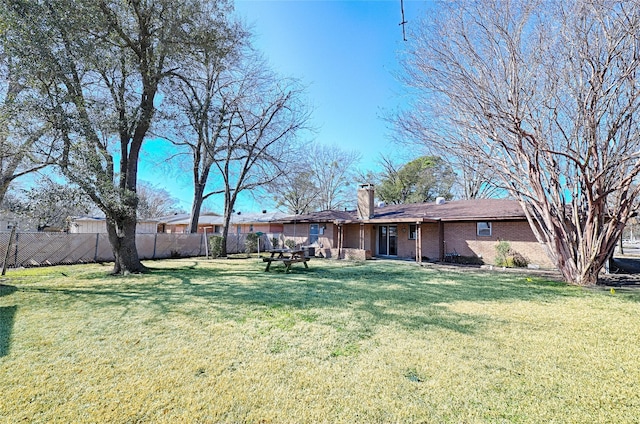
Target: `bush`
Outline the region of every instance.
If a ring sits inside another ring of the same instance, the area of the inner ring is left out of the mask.
[[[220,236],[211,236],[208,238],[209,242],[209,250],[212,257],[215,258],[220,257],[222,253],[222,248],[224,239]]]
[[[515,251],[511,251],[510,256],[511,261],[514,267],[527,267],[529,263],[528,259],[519,253]]]
[[[496,246],[496,253],[495,262],[497,266],[507,266],[507,258],[511,249],[510,244],[505,241],[500,241]]]
[[[257,250],[259,235],[256,233],[250,233],[246,235],[245,248],[245,252],[248,254],[252,253],[252,252]]]
[[[274,238],[271,238],[272,247],[273,249],[277,249],[279,245],[279,239],[276,237],[272,237]]]
[[[292,250],[294,250],[296,245],[295,241],[290,239],[287,239],[285,242],[285,246]]]
[[[462,256],[462,255],[458,257],[458,261],[456,261],[460,264],[469,265],[482,265],[484,264],[483,260],[479,257],[474,255],[475,256]]]
[[[509,243],[505,241],[500,241],[496,246],[496,257],[495,261],[497,266],[508,267],[510,268],[515,267],[527,267],[529,262],[528,259],[521,254],[511,248]]]

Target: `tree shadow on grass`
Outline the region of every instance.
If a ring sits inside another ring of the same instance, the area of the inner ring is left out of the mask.
[[[0,358],[8,355],[10,350],[11,336],[14,324],[15,316],[18,307],[14,305],[12,306],[0,306]],[[0,297],[9,295],[15,292],[17,288],[13,286],[9,286],[0,284]]]
[[[452,311],[449,305],[458,302],[533,301],[550,302],[565,296],[582,296],[583,292],[558,282],[523,275],[487,273],[475,271],[449,271],[426,269],[402,263],[393,264],[373,263],[350,264],[310,263],[309,270],[301,267],[289,273],[276,269],[265,273],[263,262],[248,262],[241,266],[209,268],[199,267],[197,263],[182,267],[156,268],[150,276],[107,279],[88,286],[65,288],[31,286],[20,289],[56,296],[55,303],[61,307],[76,308],[79,302],[85,302],[91,308],[124,307],[125,311],[133,307],[151,308],[156,320],[161,320],[169,313],[178,313],[198,320],[213,313],[220,319],[242,321],[262,310],[286,310],[309,316],[322,312],[327,325],[348,326],[356,333],[364,337],[372,333],[375,326],[396,325],[409,331],[433,328],[442,328],[463,333],[471,333],[486,324],[482,317]]]

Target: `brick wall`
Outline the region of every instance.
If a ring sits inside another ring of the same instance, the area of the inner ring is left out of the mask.
[[[445,253],[456,251],[459,255],[468,256],[480,256],[486,264],[495,264],[496,246],[499,241],[505,241],[509,243],[512,249],[527,258],[531,264],[535,264],[545,267],[554,267],[545,253],[542,245],[537,242],[534,235],[526,221],[492,221],[492,236],[478,236],[476,222],[446,223],[444,231]]]
[[[341,253],[339,259],[354,260],[366,260],[371,259],[371,251],[366,249],[344,248]],[[330,249],[330,256],[326,257],[337,259],[338,257],[338,249],[336,248],[334,249]]]
[[[526,221],[492,221],[492,234],[488,237],[478,236],[476,221],[467,222],[444,222],[444,253],[457,253],[464,256],[477,256],[482,258],[486,264],[495,264],[496,246],[499,241],[509,242],[511,248],[528,259],[530,263],[539,265],[543,267],[554,267],[546,255],[542,245],[537,242],[534,235]],[[421,225],[422,231],[422,256],[432,260],[438,260],[440,252],[439,239],[439,223],[425,223]],[[415,240],[409,239],[409,224],[401,222],[398,226],[398,257],[415,259]],[[315,250],[328,257],[335,257],[337,253],[337,242],[338,235],[337,226],[330,224],[326,224],[325,234],[319,236],[319,242],[323,248]],[[344,225],[344,249],[360,250],[360,224]],[[376,239],[377,235],[377,224],[375,230],[372,223],[364,226],[364,246],[369,255],[377,253]],[[308,224],[296,224],[295,239],[298,245],[304,245],[308,240]],[[293,224],[286,224],[284,230],[284,239],[293,239]]]

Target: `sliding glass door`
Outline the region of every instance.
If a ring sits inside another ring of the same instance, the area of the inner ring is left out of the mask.
[[[379,225],[378,228],[378,255],[385,256],[397,256],[397,225]]]

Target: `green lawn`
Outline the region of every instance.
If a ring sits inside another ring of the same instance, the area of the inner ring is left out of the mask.
[[[343,422],[347,423],[426,422],[621,423],[638,421],[640,406],[640,294],[630,290],[581,289],[531,276],[461,269],[422,268],[405,262],[371,261],[364,263],[313,260],[308,270],[296,263],[288,275],[276,264],[268,274],[259,260],[181,260],[149,262],[153,274],[111,278],[109,265],[85,265],[9,271],[0,293],[0,422],[213,422],[290,423]]]

